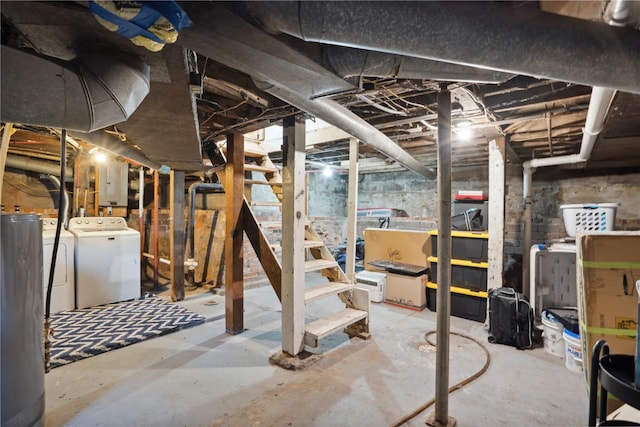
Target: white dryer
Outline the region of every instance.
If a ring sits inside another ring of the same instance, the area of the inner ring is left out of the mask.
[[[69,231],[75,235],[75,250],[76,308],[83,308],[139,298],[141,294],[140,267],[140,235],[138,231],[128,228],[124,218],[116,217],[78,217],[70,219],[69,226]]]
[[[50,311],[51,314],[66,310],[73,310],[75,306],[74,254],[74,235],[62,227],[59,241],[51,296]],[[43,218],[43,282],[44,288],[43,299],[46,303],[46,295],[52,259],[56,230],[58,219],[54,218]]]

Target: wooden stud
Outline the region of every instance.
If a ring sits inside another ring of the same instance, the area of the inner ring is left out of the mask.
[[[140,165],[139,172],[139,190],[138,197],[139,195],[138,206],[138,228],[140,235],[140,276],[143,281],[145,277],[146,259],[143,254],[145,251],[144,242],[145,244],[145,221],[144,198],[144,167]],[[77,188],[74,184],[74,200],[76,195],[75,189]],[[74,180],[77,179],[74,175]],[[76,161],[76,168],[78,164]]]
[[[347,243],[345,272],[350,281],[355,282],[355,266],[356,244],[357,230],[356,226],[357,218],[358,178],[358,140],[355,138],[350,138],[349,154],[349,184],[347,210],[348,217],[347,222]]]
[[[283,195],[282,224],[287,225],[282,228],[282,282],[281,297],[282,303],[282,348],[284,352],[292,356],[299,354],[304,348],[305,321],[304,316],[305,302],[304,298],[305,286],[305,252],[304,247],[305,225],[305,217],[304,213],[306,193],[305,188],[305,125],[303,116],[284,118],[283,135]]]
[[[2,199],[2,186],[5,168],[6,160],[8,153],[8,149],[10,142],[10,138],[13,132],[13,127],[12,123],[6,123],[3,130],[2,137],[0,145],[0,202]]]
[[[270,243],[261,228],[246,199],[243,201],[243,222],[244,230],[273,288],[277,295],[279,300],[281,300],[281,274],[282,268],[278,260],[271,247]]]
[[[159,215],[160,195],[159,174],[158,170],[154,170],[154,200],[152,216],[153,230],[153,279],[154,289],[158,289],[159,281],[159,260],[160,256],[159,251]]]
[[[99,165],[95,165],[94,168],[94,197],[93,216],[97,217],[98,216],[99,216],[100,209],[99,202],[99,192],[100,170]]]
[[[489,232],[488,251],[488,289],[502,287],[503,283],[504,247],[505,203],[505,168],[506,146],[504,138],[500,137],[489,141],[489,213],[488,228]]]
[[[185,175],[184,171],[176,171],[172,170],[170,174],[170,215],[171,219],[170,224],[170,258],[171,262],[170,267],[171,275],[171,299],[174,301],[180,301],[184,299],[185,293],[185,275],[184,268],[186,239],[185,238],[185,222],[184,218],[185,204],[185,198],[184,194],[185,186]]]
[[[240,134],[229,134],[227,138],[227,162],[225,170],[226,231],[225,242],[225,310],[226,332],[234,335],[243,332],[243,227],[243,220],[244,166],[244,137]]]

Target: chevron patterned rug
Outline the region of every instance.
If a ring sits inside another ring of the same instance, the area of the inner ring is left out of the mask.
[[[205,322],[205,318],[184,308],[155,296],[146,296],[145,298],[94,307],[60,312],[50,316],[53,333],[51,355],[51,368],[57,367],[139,342],[149,338],[166,334]]]

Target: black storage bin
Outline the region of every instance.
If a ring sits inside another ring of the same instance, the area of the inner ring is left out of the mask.
[[[458,317],[480,322],[484,322],[486,318],[487,304],[487,296],[476,296],[458,292],[454,289],[451,289],[451,315]],[[435,284],[429,283],[427,286],[427,306],[429,310],[436,311],[437,288],[434,290]]]
[[[577,308],[571,307],[560,307],[558,308],[547,308],[546,311],[548,312],[557,320],[563,325],[563,327],[575,334],[579,334],[579,329],[578,312]]]
[[[451,259],[468,260],[474,262],[488,262],[488,233],[452,231],[452,252]],[[433,230],[429,232],[431,239],[432,256],[437,257],[437,240],[438,230]]]
[[[458,287],[476,291],[487,291],[487,268],[478,266],[466,266],[453,264],[456,260],[452,260],[451,271],[451,285]],[[437,283],[437,258],[433,257],[429,257],[431,274],[431,282]]]
[[[479,209],[481,218],[477,228],[473,228],[473,230],[488,230],[488,201],[464,200],[455,200],[453,203],[453,215],[456,216],[461,214],[472,209]],[[476,222],[473,223],[476,225]]]

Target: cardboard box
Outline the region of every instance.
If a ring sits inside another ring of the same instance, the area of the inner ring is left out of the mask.
[[[409,307],[415,309],[422,310],[426,304],[426,293],[427,275],[413,276],[409,276],[392,273],[387,273],[386,284],[386,292],[385,301],[395,304]]]
[[[600,339],[606,340],[611,354],[635,354],[638,317],[638,297],[634,280],[640,277],[640,232],[596,232],[587,234],[577,233],[577,264],[578,308],[581,342],[585,380],[589,383],[590,366],[593,346]]]
[[[635,365],[635,385],[636,389],[640,389],[640,322],[638,322],[637,329],[636,342]],[[638,296],[638,317],[640,320],[640,279],[637,280],[635,285]]]
[[[365,251],[364,266],[366,270],[375,271],[381,271],[381,270],[368,264],[369,262],[381,259],[391,261],[399,262],[427,268],[429,265],[427,259],[431,254],[430,234],[426,231],[392,229],[382,229],[368,228],[363,231],[363,235],[365,242]]]

